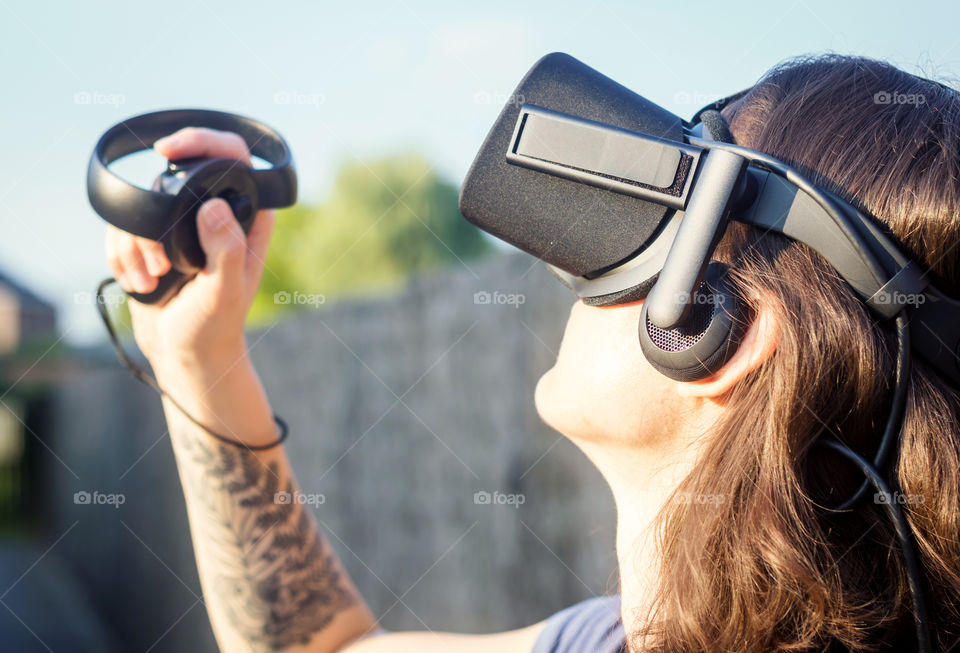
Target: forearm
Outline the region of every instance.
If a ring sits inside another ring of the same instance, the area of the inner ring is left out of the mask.
[[[221,443],[189,421],[168,399],[164,404],[185,497],[206,607],[222,651],[334,651],[372,629],[375,621],[319,529],[309,508],[302,503],[277,498],[294,496],[298,488],[282,446],[257,452]],[[222,365],[207,365],[204,372],[157,372],[162,385],[201,423],[223,435],[253,445],[275,440],[276,431],[266,396],[248,359],[243,355]]]

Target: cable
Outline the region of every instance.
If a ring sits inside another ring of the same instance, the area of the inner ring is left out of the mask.
[[[902,554],[907,567],[908,583],[912,601],[918,648],[919,653],[933,653],[922,583],[923,576],[915,541],[909,526],[897,502],[897,497],[890,489],[879,472],[865,459],[847,446],[831,437],[819,440],[820,443],[839,453],[858,466],[870,482],[885,499],[883,504],[888,516],[893,524],[901,546]]]
[[[922,585],[923,574],[916,548],[915,539],[897,503],[897,497],[884,482],[878,470],[887,468],[889,456],[895,443],[900,441],[910,375],[911,359],[909,325],[905,309],[896,316],[897,358],[894,380],[895,385],[889,417],[872,465],[846,445],[832,437],[822,439],[818,442],[839,453],[858,466],[865,475],[864,481],[852,496],[830,511],[843,511],[851,509],[863,499],[872,484],[885,499],[883,504],[899,539],[907,569],[909,586],[914,609],[914,617],[917,633],[918,651],[924,653],[931,651],[929,629]]]
[[[156,380],[129,358],[120,343],[107,311],[104,291],[107,287],[117,282],[112,278],[107,278],[98,285],[96,292],[96,306],[101,319],[106,329],[111,343],[121,363],[141,382],[155,390],[160,396],[168,399],[186,417],[194,424],[208,434],[218,440],[236,447],[252,451],[261,451],[270,449],[283,443],[287,438],[289,431],[287,423],[274,413],[273,418],[280,430],[280,435],[276,441],[261,445],[250,445],[221,435],[209,429],[193,416],[173,397],[160,386]]]
[[[895,385],[888,419],[872,464],[879,469],[884,469],[895,442],[899,441],[903,425],[903,419],[909,383],[911,362],[909,323],[905,314],[905,310],[896,316],[896,332],[898,349],[894,381]],[[831,510],[842,511],[850,509],[861,500],[869,489],[870,483],[869,479],[865,479],[857,491],[849,498]]]

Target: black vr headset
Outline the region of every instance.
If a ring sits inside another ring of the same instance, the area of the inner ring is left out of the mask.
[[[885,508],[899,536],[910,580],[919,650],[930,651],[920,563],[909,527],[890,492],[897,487],[885,471],[900,434],[912,350],[956,389],[960,384],[960,303],[933,287],[925,269],[906,257],[882,227],[855,207],[772,156],[735,144],[720,108],[746,94],[747,90],[701,109],[689,123],[563,53],[553,53],[539,60],[523,79],[493,125],[463,183],[459,206],[464,217],[485,231],[545,261],[552,272],[587,304],[605,306],[644,300],[639,327],[640,344],[648,361],[666,376],[683,381],[702,379],[717,371],[734,353],[746,326],[743,302],[730,290],[724,265],[710,259],[730,220],[806,243],[826,260],[883,324],[895,330],[898,352],[890,414],[873,461],[865,459],[837,439],[825,435],[818,442],[849,459],[867,478],[855,494],[829,512],[850,509],[865,496],[870,483],[888,498]]]
[[[481,229],[545,261],[551,270],[587,304],[603,306],[645,299],[639,338],[651,365],[672,378],[688,381],[703,378],[716,371],[734,352],[745,322],[738,301],[725,285],[723,265],[709,260],[730,219],[804,242],[825,258],[882,322],[909,308],[914,351],[956,388],[960,383],[960,303],[933,287],[924,269],[904,256],[882,228],[856,208],[769,155],[734,144],[725,122],[716,110],[744,93],[719,101],[685,121],[564,53],[553,53],[536,62],[511,96],[523,102],[506,104],[467,174],[460,195],[461,214]]]

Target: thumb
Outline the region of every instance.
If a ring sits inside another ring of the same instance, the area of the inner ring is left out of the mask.
[[[241,227],[234,217],[229,205],[222,199],[217,198],[203,204],[197,213],[197,224],[200,243],[207,259],[206,268],[198,275],[217,282],[238,285],[243,283],[242,272],[246,249],[246,237]]]

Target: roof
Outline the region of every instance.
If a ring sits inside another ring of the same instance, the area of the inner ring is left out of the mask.
[[[33,292],[25,285],[0,269],[0,285],[5,286],[11,290],[18,298],[23,306],[28,309],[38,310],[46,310],[56,313],[54,305],[50,302],[41,298]]]

